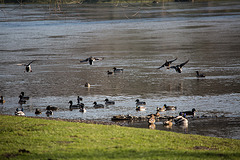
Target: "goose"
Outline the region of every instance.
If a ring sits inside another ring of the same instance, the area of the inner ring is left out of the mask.
[[[18,103],[22,105],[22,104],[26,104],[26,100],[22,99],[21,100],[21,96],[18,98],[20,98],[18,102]]]
[[[95,105],[92,107],[97,108],[104,108],[104,105],[102,104],[97,104],[97,102],[92,103]]]
[[[190,61],[188,59],[187,61],[179,65],[169,67],[175,69],[177,71],[175,72],[181,73],[182,71],[182,67]]]
[[[82,102],[81,105],[79,112],[85,113],[86,111],[85,106]]]
[[[106,98],[105,101],[105,105],[114,105],[116,103],[114,101],[110,101],[110,100]]]
[[[146,102],[142,102],[138,99],[135,100],[137,101],[135,101],[137,106],[140,105],[146,105]]]
[[[5,101],[3,97],[4,96],[1,96],[0,100],[0,104],[1,102],[2,104],[6,102]]]
[[[47,117],[50,117],[48,116],[53,115],[53,111],[51,110],[47,110],[46,113]]]
[[[113,69],[114,73],[122,73],[123,71],[123,69],[122,68],[118,68],[114,67]]]
[[[26,114],[23,112],[23,108],[22,107],[20,111],[18,108],[17,108],[15,112],[15,115],[20,116],[24,116]]]
[[[80,60],[80,63],[85,62],[89,62],[90,65],[92,65],[94,60],[95,61],[103,60],[105,58],[98,58],[90,56],[91,57],[84,59],[86,60]]]
[[[204,74],[200,74],[199,71],[196,71],[196,77],[199,77],[197,78],[201,77],[205,77],[205,75]]]
[[[19,96],[20,99],[25,100],[29,100],[29,97],[25,96],[24,97],[24,92],[21,92],[21,94]]]
[[[176,110],[178,108],[175,106],[167,106],[165,103],[164,105],[165,109],[168,110]]]
[[[168,70],[172,62],[176,61],[178,59],[176,58],[173,60],[169,60],[171,61],[166,60],[166,61],[163,65],[156,69],[160,69],[164,67],[167,67]]]
[[[185,111],[180,113],[187,115],[185,116],[193,116],[194,118],[196,110],[197,109],[193,108],[192,111]]]
[[[52,106],[50,105],[46,107],[46,110],[50,110],[54,111],[58,110],[58,107]]]
[[[147,108],[141,105],[137,105],[136,108],[137,111],[145,111],[146,109]]]
[[[73,102],[71,100],[67,103],[70,103],[69,109],[71,110],[76,109],[80,109],[80,105],[79,104],[75,105],[73,105]]]
[[[38,115],[42,113],[39,109],[36,109],[35,112],[36,115]]]

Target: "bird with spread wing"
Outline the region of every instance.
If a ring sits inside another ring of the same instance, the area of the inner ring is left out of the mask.
[[[23,72],[32,72],[31,63],[35,61],[36,60],[32,60],[30,63],[24,64],[16,64],[19,65],[24,65],[25,67],[25,71]]]
[[[187,61],[179,65],[169,67],[175,69],[177,71],[175,72],[181,73],[182,71],[182,67],[190,61],[188,59]]]
[[[173,60],[168,60],[170,61],[166,60],[166,61],[163,65],[158,68],[159,69],[164,68],[162,67],[167,67],[168,70],[172,62],[176,61],[178,59],[176,58]]]

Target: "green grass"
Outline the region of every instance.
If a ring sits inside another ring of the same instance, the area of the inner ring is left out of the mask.
[[[108,125],[90,124],[71,122],[24,117],[1,115],[0,118],[0,159],[29,159],[33,160],[38,159],[44,160],[51,159],[107,159],[177,159],[240,159],[240,140],[227,139],[201,136],[196,135],[184,134],[155,130],[131,128],[114,125]],[[20,149],[30,152],[19,152]]]

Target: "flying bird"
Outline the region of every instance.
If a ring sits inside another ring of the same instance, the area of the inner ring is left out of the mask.
[[[32,72],[32,70],[30,65],[33,61],[34,63],[34,60],[29,63],[24,65],[25,67],[26,72]]]
[[[80,60],[80,63],[87,62],[89,62],[90,65],[92,65],[94,60],[95,61],[103,60],[105,58],[98,58],[94,57],[90,56],[92,57],[87,58],[84,60]]]
[[[166,66],[168,70],[172,62],[176,61],[178,59],[176,58],[173,60],[169,60],[171,61],[166,60],[166,61],[163,65],[156,69],[160,69]]]
[[[175,72],[181,73],[182,71],[182,67],[186,64],[187,64],[189,60],[187,60],[187,61],[179,65],[169,67],[172,68],[173,68],[177,71]]]
[[[16,64],[19,65],[24,65],[25,67],[25,71],[23,72],[32,72],[31,65],[31,63],[35,61],[36,60],[32,60],[30,63],[26,64]]]

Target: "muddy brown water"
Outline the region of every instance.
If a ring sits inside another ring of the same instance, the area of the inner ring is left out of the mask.
[[[111,121],[112,116],[121,114],[125,115],[130,114],[136,116],[145,116],[156,111],[156,107],[161,107],[165,104],[178,106],[177,111],[163,112],[162,116],[175,116],[181,111],[190,110],[195,107],[198,111],[197,115],[211,117],[204,119],[189,119],[188,133],[239,139],[239,123],[240,111],[239,107],[240,95],[240,53],[240,1],[219,1],[212,2],[178,3],[172,2],[153,5],[143,5],[135,4],[127,6],[109,4],[101,5],[88,4],[76,5],[63,5],[57,10],[54,5],[1,5],[0,18],[0,95],[4,96],[6,103],[0,106],[0,113],[13,115],[16,107],[23,107],[26,116],[34,116],[36,107],[45,112],[46,106],[51,105],[59,107],[52,117],[59,118]],[[174,69],[159,68],[166,60],[178,58],[172,65],[177,65],[189,60],[183,68],[183,73],[176,73]],[[82,114],[77,110],[69,111],[69,100],[77,103],[77,96],[81,96],[88,112]],[[105,97],[115,101],[115,105],[106,107],[102,109],[93,109],[93,101],[104,104]],[[86,63],[80,63],[79,59],[85,59],[90,56],[105,57],[102,61],[96,62],[91,66]],[[147,111],[135,112],[135,102],[137,98],[147,103]],[[17,103],[20,92],[25,92],[25,96],[30,96],[30,100],[21,106]],[[120,74],[107,75],[107,71],[114,67],[123,68],[124,72]],[[33,60],[36,60],[31,64],[33,72],[26,73],[23,65]],[[226,122],[226,129],[220,125],[221,120],[213,117],[224,117]],[[134,123],[135,127],[147,128],[147,123]],[[197,78],[195,71],[206,74],[206,78]],[[157,129],[163,129],[161,122],[156,122]],[[201,124],[210,124],[203,131]],[[83,87],[86,82],[91,84],[90,88]],[[40,117],[47,117],[41,113]],[[186,132],[176,129],[177,132]]]

